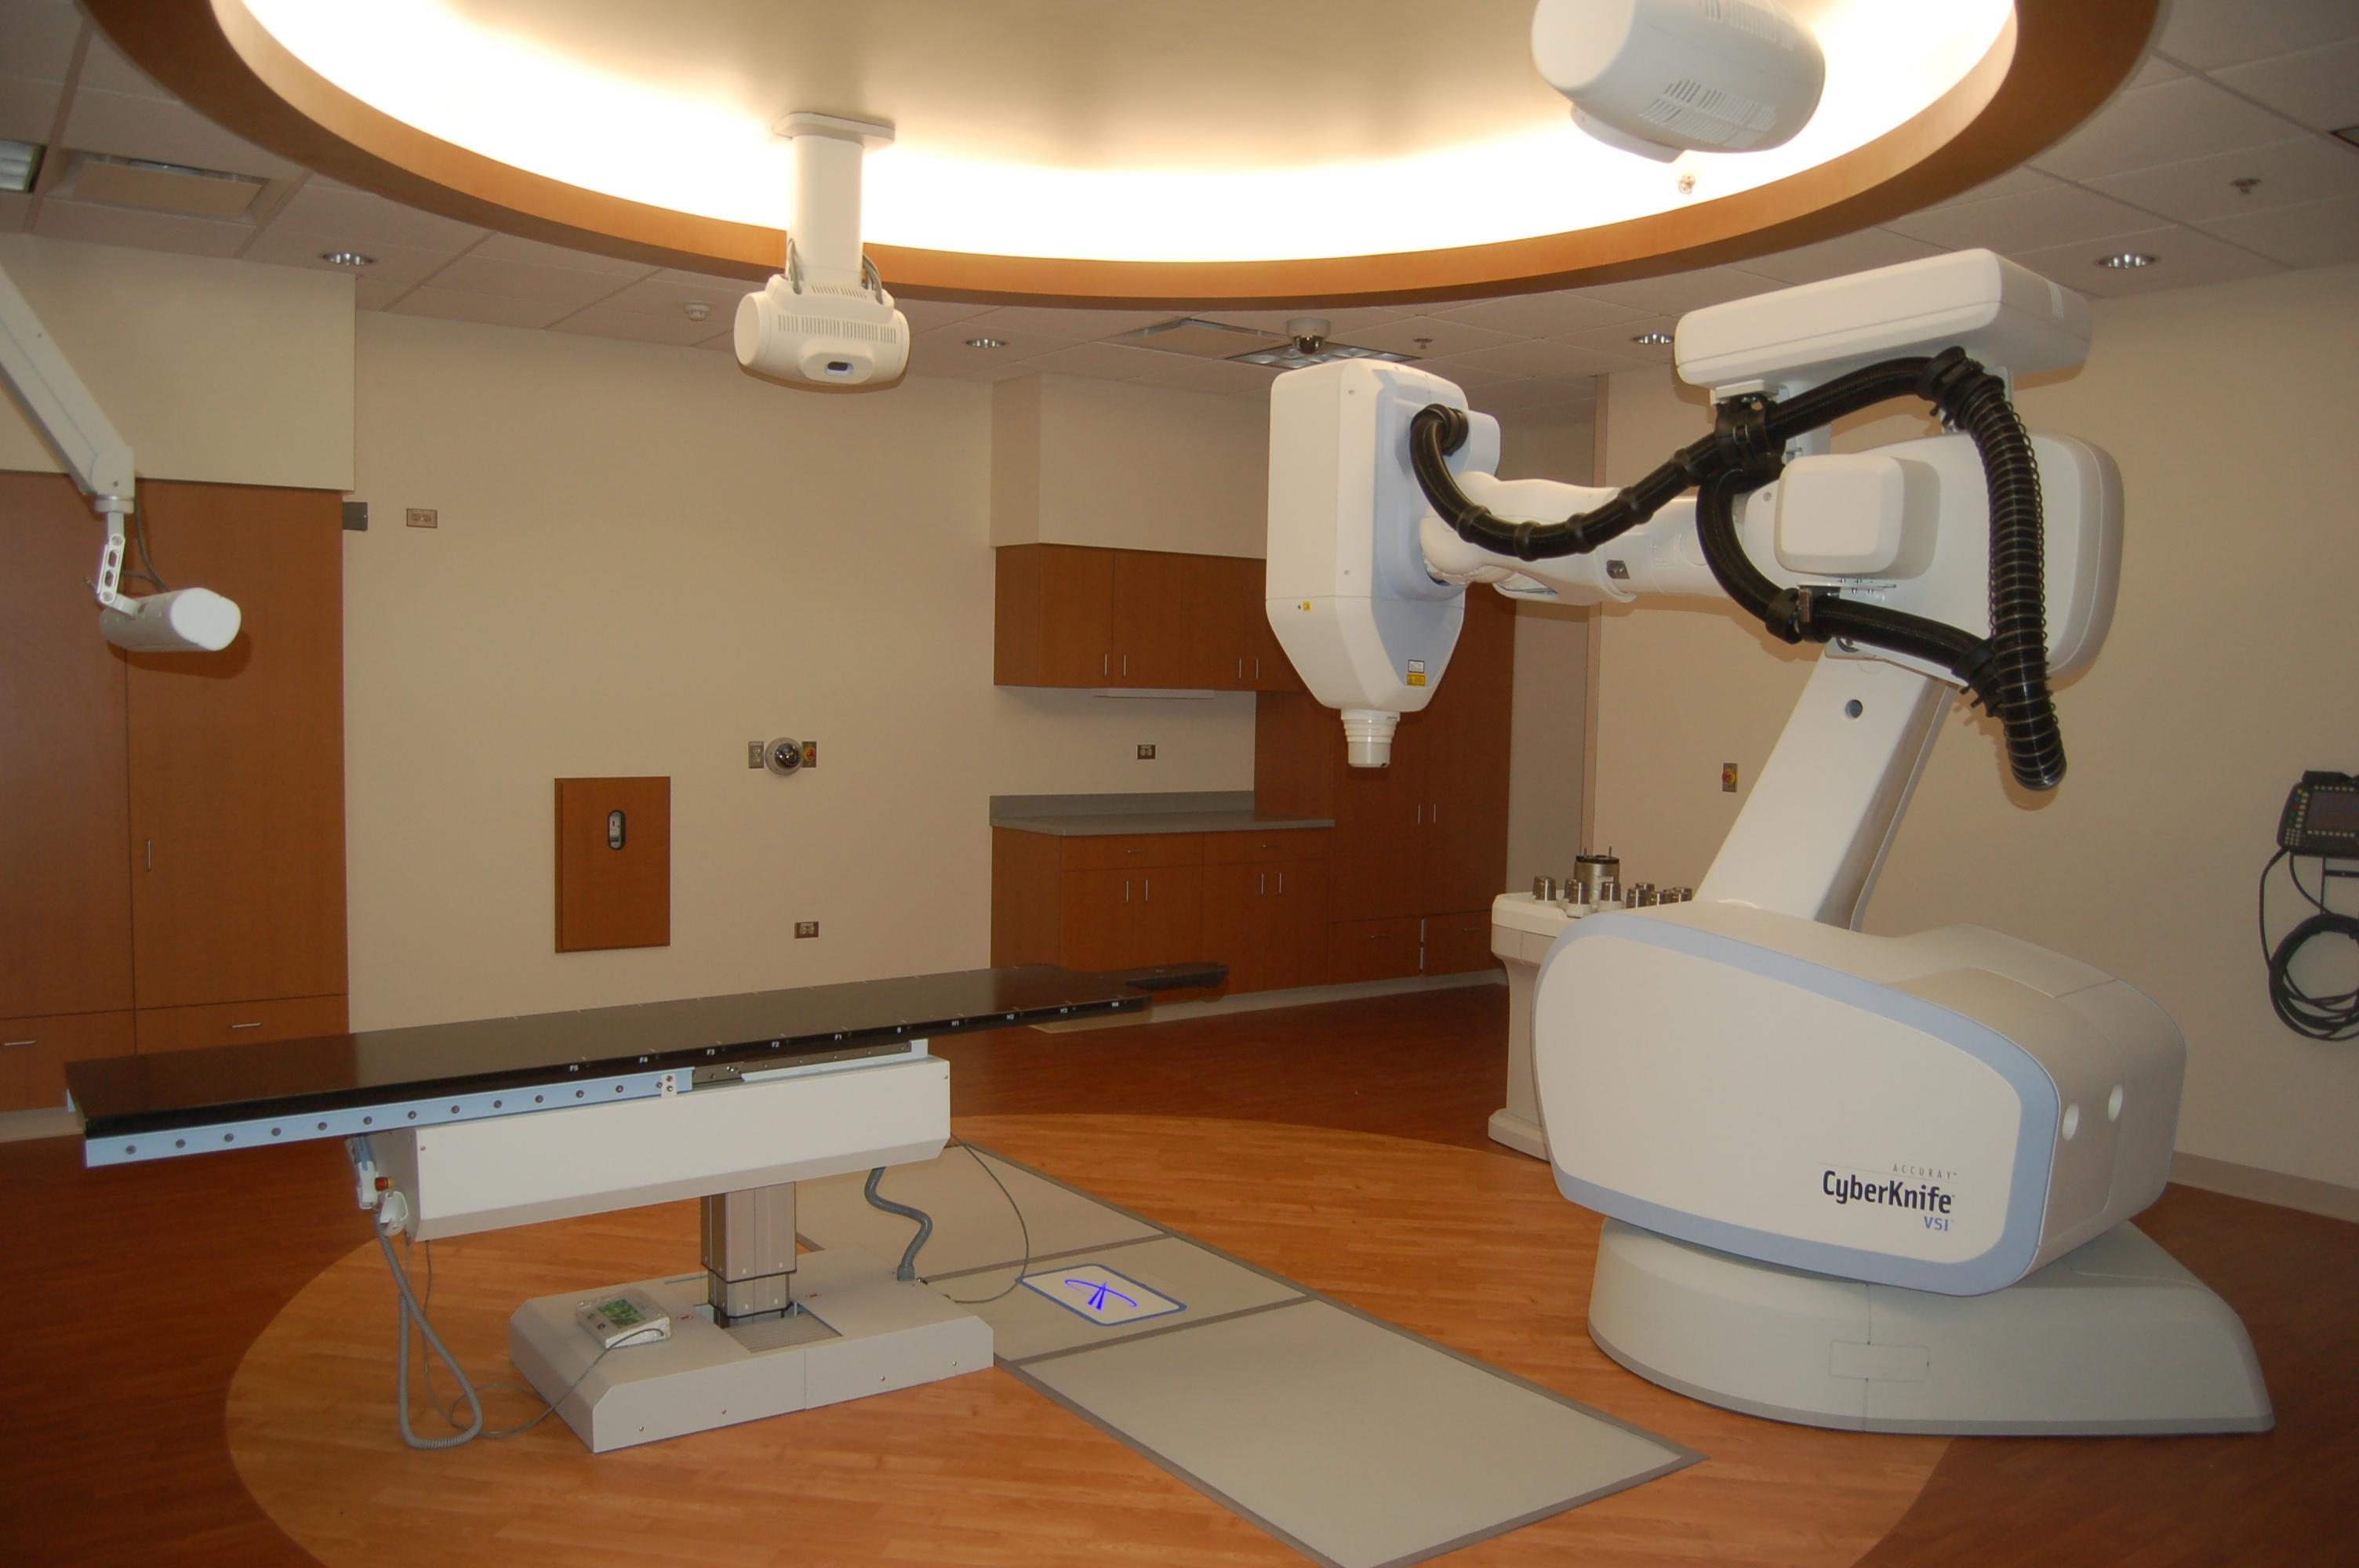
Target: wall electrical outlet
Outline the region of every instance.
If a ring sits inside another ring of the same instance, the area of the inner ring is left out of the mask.
[[[1155,760],[1157,753],[1157,746],[1152,743],[1142,743],[1136,746],[1136,760]]]
[[[436,509],[407,508],[405,514],[406,525],[412,528],[439,528],[439,513]]]
[[[1735,793],[1738,788],[1739,770],[1737,762],[1730,762],[1722,763],[1721,772],[1721,788],[1723,793]]]
[[[766,742],[759,740],[747,741],[747,766],[751,769],[759,771],[765,767],[765,757]]]
[[[815,921],[799,921],[795,923],[794,935],[797,939],[816,938],[820,934],[820,922]]]

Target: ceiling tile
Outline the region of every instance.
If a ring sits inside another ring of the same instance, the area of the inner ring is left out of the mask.
[[[701,350],[710,350],[731,353],[734,360],[734,323],[732,328],[708,338],[700,341],[694,346]]]
[[[162,102],[178,103],[178,98],[136,67],[114,47],[103,31],[93,28],[78,82],[79,89],[147,97]]]
[[[1598,299],[1572,289],[1482,300],[1437,309],[1432,313],[1448,319],[1520,336],[1539,338],[1559,337],[1635,319],[1645,313],[1634,308]]]
[[[7,75],[60,84],[71,63],[73,49],[84,21],[77,7],[59,0],[0,0],[0,56],[5,57]]]
[[[961,375],[985,364],[1016,361],[1070,345],[1073,340],[1032,333],[1017,334],[1007,329],[987,330],[981,317],[921,331],[912,330],[912,362],[917,364],[923,356],[938,362],[922,373]],[[978,337],[995,338],[1002,346],[989,350],[971,347],[967,340]]]
[[[743,279],[670,269],[664,269],[628,286],[599,302],[602,309],[610,308],[687,320],[687,306],[701,303],[709,312],[690,341],[710,337],[719,328],[733,329],[739,300],[760,287]]]
[[[245,222],[227,222],[71,200],[52,196],[44,198],[33,226],[34,232],[49,238],[221,257],[234,256],[255,232]]]
[[[1813,282],[1940,254],[1940,246],[1884,229],[1872,228],[1825,242],[1748,259],[1737,264],[1745,271],[1791,285]]]
[[[392,307],[392,313],[519,328],[544,328],[570,311],[560,304],[512,295],[480,293],[430,285],[413,289]]]
[[[304,172],[299,166],[255,146],[221,128],[181,103],[142,96],[98,91],[85,86],[75,92],[60,141],[73,148],[275,178],[292,178]]]
[[[984,325],[990,336],[1002,337],[1030,335],[1072,342],[1097,341],[1186,315],[1179,309],[1120,310],[1027,307],[1000,307],[968,320]]]
[[[372,245],[399,245],[455,254],[484,238],[488,231],[315,178],[301,185],[269,222],[273,230],[299,231],[364,250]]]
[[[1464,358],[1453,357],[1417,361],[1417,368],[1441,376],[1466,390],[1529,378],[1530,373],[1500,365],[1472,363]],[[1500,347],[1510,350],[1531,345],[1510,343]]]
[[[479,294],[490,294],[546,304],[552,308],[552,318],[597,303],[627,285],[626,276],[506,259],[486,254],[493,243],[505,236],[496,236],[453,260],[433,279],[440,288]],[[640,273],[652,273],[653,268],[639,268]]]
[[[2218,67],[2279,55],[2359,36],[2359,8],[2346,0],[2175,0],[2156,47],[2158,52],[2197,70],[2209,70]]]
[[[1554,378],[1528,378],[1471,390],[1468,402],[1477,410],[1490,413],[1571,405],[1593,407],[1595,398],[1593,381],[1570,381]]]
[[[0,192],[0,232],[20,232],[25,228],[32,200],[30,196],[13,192]]]
[[[267,264],[305,267],[370,278],[373,282],[404,289],[427,280],[451,261],[451,253],[372,242],[364,253],[374,259],[370,267],[357,269],[336,265],[322,259],[322,253],[335,248],[336,241],[295,231],[283,231],[274,226],[255,234],[241,254],[241,259]]]
[[[2027,166],[2018,168],[1951,198],[1919,211],[1933,211],[2050,188],[2062,183],[2056,178]],[[1887,222],[1886,228],[1897,227]]]
[[[943,351],[926,353],[914,344],[908,374],[986,383],[1010,380],[1038,373],[1023,362],[998,354],[976,352],[972,358],[961,359]]]
[[[941,301],[917,299],[896,297],[896,305],[905,317],[913,333],[919,332],[967,319],[993,308],[986,305],[960,301]]]
[[[1773,280],[1734,268],[1723,266],[1599,287],[1582,291],[1591,297],[1630,307],[1642,314],[1676,316],[1704,307],[1774,290],[1780,286]]]
[[[2302,127],[2200,78],[2187,77],[2120,93],[2082,128],[2030,160],[2036,168],[2071,179],[2084,179],[2288,139]]]
[[[2203,223],[2204,232],[2289,265],[2300,266],[2326,265],[2359,260],[2359,198],[2346,197],[2338,200],[2278,209]]]
[[[1198,309],[1182,313],[1199,319],[1274,333],[1284,333],[1291,319],[1305,315],[1326,319],[1330,323],[1330,340],[1359,344],[1355,334],[1417,313],[1415,306],[1394,306],[1332,308],[1311,303],[1297,307],[1266,310]]]
[[[2154,227],[2156,219],[2151,214],[2091,190],[2058,181],[2031,190],[1970,204],[1935,209],[1895,220],[1888,226],[1909,237],[1951,249],[1984,247],[2004,253],[2079,242]]]
[[[1669,336],[1676,329],[1677,318],[1665,316],[1635,318],[1614,326],[1566,336],[1555,341],[1612,356],[1618,362],[1612,368],[1617,369],[1642,362],[1670,362],[1673,351],[1670,343],[1642,344],[1633,341],[1638,336],[1656,331]]]
[[[662,315],[642,310],[620,309],[603,303],[565,317],[550,325],[552,331],[684,347],[692,346],[713,336],[710,321],[691,321],[683,315]]]
[[[0,137],[46,144],[54,125],[62,89],[56,83],[0,75]]]
[[[1353,345],[1422,358],[1445,357],[1515,341],[1517,335],[1431,315],[1414,315],[1359,330],[1353,335]]]
[[[615,258],[600,254],[549,244],[506,233],[492,233],[477,246],[473,254],[487,260],[522,263],[604,275],[622,279],[636,279],[651,275],[656,269],[645,264]]]
[[[1147,384],[1206,392],[1263,396],[1279,373],[1271,368],[1152,351],[1144,351],[1155,363],[1138,379]]]
[[[2184,222],[2229,218],[2270,209],[2359,193],[2359,150],[2311,135],[2296,140],[2091,180],[2092,188]],[[2261,182],[2247,192],[2236,189],[2234,180],[2254,178]]]
[[[2319,130],[2331,131],[2359,124],[2359,38],[2328,47],[2238,66],[2213,73],[2216,81]]]
[[[1155,361],[1171,356],[1154,351],[1101,341],[1088,341],[1027,357],[1020,362],[1027,371],[1114,380],[1136,380],[1151,374]]]
[[[2172,225],[2114,237],[2097,246],[2077,243],[2010,254],[2010,258],[2047,278],[2084,294],[2105,297],[2154,293],[2195,285],[2229,281],[2279,271],[2277,264],[2193,229]],[[2111,270],[2095,265],[2099,254],[2119,250],[2136,250],[2160,258],[2157,265],[2140,269]]]
[[[2124,84],[2125,89],[2134,89],[2177,78],[2186,74],[2184,68],[2159,54],[2149,53]]]
[[[386,311],[408,291],[408,286],[363,275],[355,277],[355,306],[359,310]]]
[[[1546,340],[1505,345],[1456,357],[1451,363],[1519,376],[1590,376],[1632,366],[1641,361],[1634,354],[1606,352],[1559,340]]]

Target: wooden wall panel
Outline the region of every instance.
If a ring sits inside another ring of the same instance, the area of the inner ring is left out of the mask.
[[[145,1008],[343,993],[346,989],[342,730],[342,531],[339,496],[327,492],[158,482],[140,488],[157,569],[174,587],[203,585],[239,601],[245,619],[239,638],[223,654],[142,654],[127,658],[133,910],[138,1004]]]
[[[669,945],[670,782],[669,777],[558,779],[556,783],[556,952],[571,952]],[[620,846],[612,841],[609,819],[615,811],[623,814]]]
[[[61,475],[0,472],[0,1015],[15,1017],[127,1009],[133,1004],[129,812],[125,776],[125,666],[124,655],[101,637],[90,584],[104,534],[97,516],[70,481]]]

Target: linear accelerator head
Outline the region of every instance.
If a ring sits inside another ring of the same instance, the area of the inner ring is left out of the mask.
[[[1430,508],[1409,467],[1408,423],[1431,403],[1465,409],[1463,392],[1439,376],[1402,364],[1355,359],[1311,366],[1279,376],[1272,388],[1266,609],[1277,639],[1315,698],[1343,714],[1352,765],[1385,767],[1397,715],[1422,709],[1443,675],[1463,620],[1462,586],[1437,580],[1428,569],[1419,541],[1419,524]],[[1498,425],[1490,416],[1472,414],[1468,440],[1449,460],[1454,472],[1496,470]]]

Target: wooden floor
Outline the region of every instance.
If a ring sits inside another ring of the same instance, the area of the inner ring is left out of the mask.
[[[12,1292],[13,1352],[0,1362],[0,1403],[12,1454],[0,1491],[0,1563],[310,1563],[696,1561],[1270,1561],[1267,1540],[1180,1489],[1125,1485],[1128,1542],[1081,1533],[1052,1502],[1017,1487],[940,1496],[941,1529],[866,1536],[853,1528],[801,1557],[777,1541],[726,1553],[727,1496],[701,1496],[687,1476],[675,1505],[596,1534],[353,1530],[348,1557],[330,1529],[300,1547],[246,1489],[232,1451],[229,1419],[242,1363],[301,1346],[286,1329],[366,1237],[337,1147],[323,1143],[87,1173],[69,1141],[0,1146],[0,1264]],[[1862,1561],[1872,1563],[2359,1563],[2359,1227],[2176,1187],[2140,1223],[2244,1315],[2269,1379],[2280,1425],[2267,1436],[2132,1440],[1898,1440],[1815,1433],[1691,1410],[1624,1374],[1596,1371],[1573,1320],[1536,1336],[1510,1314],[1465,1320],[1475,1354],[1528,1356],[1541,1380],[1707,1451],[1712,1462],[1625,1495],[1634,1519],[1669,1499],[1675,1516],[1601,1554],[1607,1561]],[[951,1044],[956,1116],[1048,1163],[1087,1159],[1102,1117],[1223,1118],[1391,1135],[1486,1154],[1402,1151],[1402,1164],[1464,1173],[1426,1201],[1400,1172],[1330,1184],[1207,1180],[1220,1130],[1169,1129],[1166,1157],[1143,1173],[1058,1172],[1180,1227],[1288,1252],[1262,1261],[1447,1342],[1449,1314],[1424,1322],[1401,1249],[1444,1246],[1451,1226],[1524,1192],[1539,1170],[1498,1154],[1482,1135],[1504,1074],[1504,991],[1487,989],[1057,1036],[1023,1032]],[[770,1423],[779,1465],[876,1471],[900,1463],[921,1495],[927,1461],[894,1426],[855,1413],[825,1454],[793,1451],[788,1421]],[[1759,1550],[1760,1499],[1795,1489],[1792,1519],[1847,1519],[1865,1530]],[[465,1477],[459,1465],[514,1463],[514,1444],[449,1457],[481,1520],[535,1511]],[[952,1382],[981,1423],[1035,1421],[1011,1402],[984,1408],[991,1374]],[[390,1340],[390,1300],[353,1301],[356,1344]],[[390,1388],[345,1413],[366,1446],[385,1439]],[[562,1519],[580,1477],[538,1499],[543,1518]],[[1068,1467],[1111,1464],[1096,1444],[1059,1447]],[[239,1402],[239,1440],[255,1464],[253,1407]],[[395,1518],[404,1492],[390,1481],[372,1489]],[[1364,1159],[1368,1139],[1327,1141]]]

